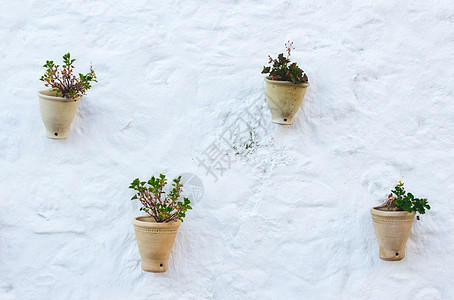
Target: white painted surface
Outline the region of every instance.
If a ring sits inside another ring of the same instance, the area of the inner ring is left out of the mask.
[[[0,299],[450,299],[454,298],[454,220],[452,216],[454,165],[454,85],[454,6],[448,1],[229,1],[2,1],[0,12]],[[142,273],[131,219],[139,214],[139,203],[130,201],[129,182],[136,177],[146,178],[161,171],[173,177],[185,171],[199,175],[205,187],[204,197],[196,201],[179,231],[167,274]],[[91,61],[100,81],[81,101],[67,140],[48,140],[39,113],[37,91],[43,88],[39,79],[46,59],[57,61],[68,51],[76,58],[76,70],[86,73]],[[404,261],[392,263],[380,261],[369,209],[381,202],[400,178],[415,195],[428,198],[433,209],[413,225]],[[265,84],[261,70],[269,54],[276,56],[290,38],[297,47],[292,56],[308,74],[311,85],[291,128],[272,124],[265,100]],[[211,144],[226,148],[232,165],[217,181],[197,164]],[[230,137],[227,131],[239,116],[247,124],[264,124],[251,130],[257,143],[247,150],[248,129],[229,150],[221,136]],[[255,103],[259,109],[246,109]]]

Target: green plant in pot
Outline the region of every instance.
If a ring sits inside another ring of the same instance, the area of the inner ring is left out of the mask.
[[[288,41],[285,46],[287,54],[286,56],[281,52],[275,60],[269,55],[269,63],[272,66],[264,66],[262,72],[264,74],[270,74],[265,78],[266,84],[266,93],[267,99],[272,115],[272,122],[278,124],[285,125],[289,125],[293,124],[293,118],[300,107],[305,96],[306,90],[309,85],[308,78],[302,69],[298,67],[296,62],[291,63],[290,59],[291,51],[293,49],[293,42]]]
[[[142,206],[140,210],[145,212],[149,215],[134,218],[133,223],[135,230],[137,242],[142,261],[141,266],[144,271],[158,273],[166,272],[168,268],[168,260],[178,229],[186,214],[187,210],[191,209],[189,198],[181,197],[183,184],[181,184],[181,176],[173,179],[172,188],[167,192],[165,191],[167,180],[165,175],[161,174],[157,177],[152,176],[148,181],[142,181],[137,177],[128,187],[136,191],[135,195],[130,200],[140,200]]]
[[[370,213],[371,211],[374,226],[379,246],[379,256],[382,260],[393,261],[403,260],[405,254],[405,249],[416,212],[420,214],[424,214],[426,210],[430,209],[426,198],[416,198],[413,194],[406,191],[403,184],[400,180],[399,182],[389,195],[387,200],[381,205],[371,208]]]
[[[78,76],[74,75],[74,64],[75,59],[71,59],[69,52],[63,56],[63,64],[61,67],[48,60],[43,67],[47,69],[40,80],[45,82],[45,86],[50,89],[44,90],[38,92],[41,115],[46,129],[46,137],[56,139],[63,139],[67,137],[67,132],[74,118],[78,105],[80,99],[85,95],[87,90],[91,88],[91,82],[97,82],[96,74],[90,66],[90,71],[86,74],[79,73]]]

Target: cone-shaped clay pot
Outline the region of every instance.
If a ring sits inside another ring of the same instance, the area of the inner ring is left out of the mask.
[[[301,105],[309,83],[303,83],[295,84],[292,82],[271,80],[271,76],[265,77],[266,85],[266,94],[268,102],[272,115],[272,122],[278,124],[285,125],[289,125],[293,124],[293,118]]]
[[[55,96],[55,91],[51,90],[44,90],[38,92],[41,116],[46,128],[46,137],[54,139],[63,139],[67,138],[67,132],[73,120],[81,97],[74,99],[69,99]]]
[[[391,261],[398,261],[403,259],[405,255],[405,249],[406,245],[414,219],[415,212],[410,213],[405,211],[389,211],[385,208],[373,208],[369,211],[371,212],[374,226],[379,246],[379,256],[382,260]]]
[[[168,259],[179,227],[181,223],[180,221],[173,221],[166,223],[157,223],[151,216],[144,216],[133,219],[133,223],[135,230],[137,242],[142,261],[141,266],[144,271],[158,273],[166,272],[168,268]]]

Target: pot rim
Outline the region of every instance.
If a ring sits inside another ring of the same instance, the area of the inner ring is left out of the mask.
[[[386,211],[380,210],[375,207],[373,207],[370,209],[370,213],[373,215],[387,217],[414,217],[414,216],[416,212],[410,212],[412,213],[405,211]]]
[[[174,220],[169,222],[165,222],[159,223],[154,220],[154,218],[148,215],[143,216],[135,217],[132,221],[132,223],[136,226],[144,227],[149,228],[176,228],[180,226],[182,222],[178,220]]]
[[[294,84],[293,82],[289,81],[283,81],[271,80],[271,76],[267,76],[263,79],[268,83],[270,83],[278,85],[285,85],[298,87],[303,88],[307,88],[310,84],[309,82],[305,83],[300,83]]]
[[[60,97],[49,95],[52,93],[54,93],[54,90],[50,89],[46,90],[42,90],[38,92],[38,96],[41,98],[52,101],[63,102],[75,102],[81,99],[82,97],[83,96],[78,96],[78,97],[74,99],[70,99],[62,97]]]

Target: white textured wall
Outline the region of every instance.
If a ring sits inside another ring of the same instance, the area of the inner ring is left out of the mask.
[[[0,1],[0,299],[454,299],[454,220],[452,215],[454,166],[454,7],[450,1],[261,1]],[[146,178],[163,171],[171,177],[188,171],[200,176],[206,191],[194,204],[178,234],[167,274],[142,273],[131,219],[139,214],[139,203],[130,201],[129,182],[136,177]],[[100,81],[82,100],[67,140],[48,140],[39,113],[37,91],[42,89],[42,65],[47,58],[59,61],[68,50],[76,59],[77,71],[86,72],[91,61]],[[405,259],[400,262],[381,262],[369,210],[382,201],[400,178],[415,195],[428,198],[433,209],[413,225]],[[284,51],[284,43],[290,39],[296,46],[293,57],[308,74],[311,86],[291,128],[272,124],[265,97],[262,69],[268,57]],[[210,146],[219,146],[232,162],[217,181],[196,163]],[[224,141],[232,124],[240,121],[252,127],[241,134],[231,150]],[[254,138],[253,148],[245,149],[250,130]]]

